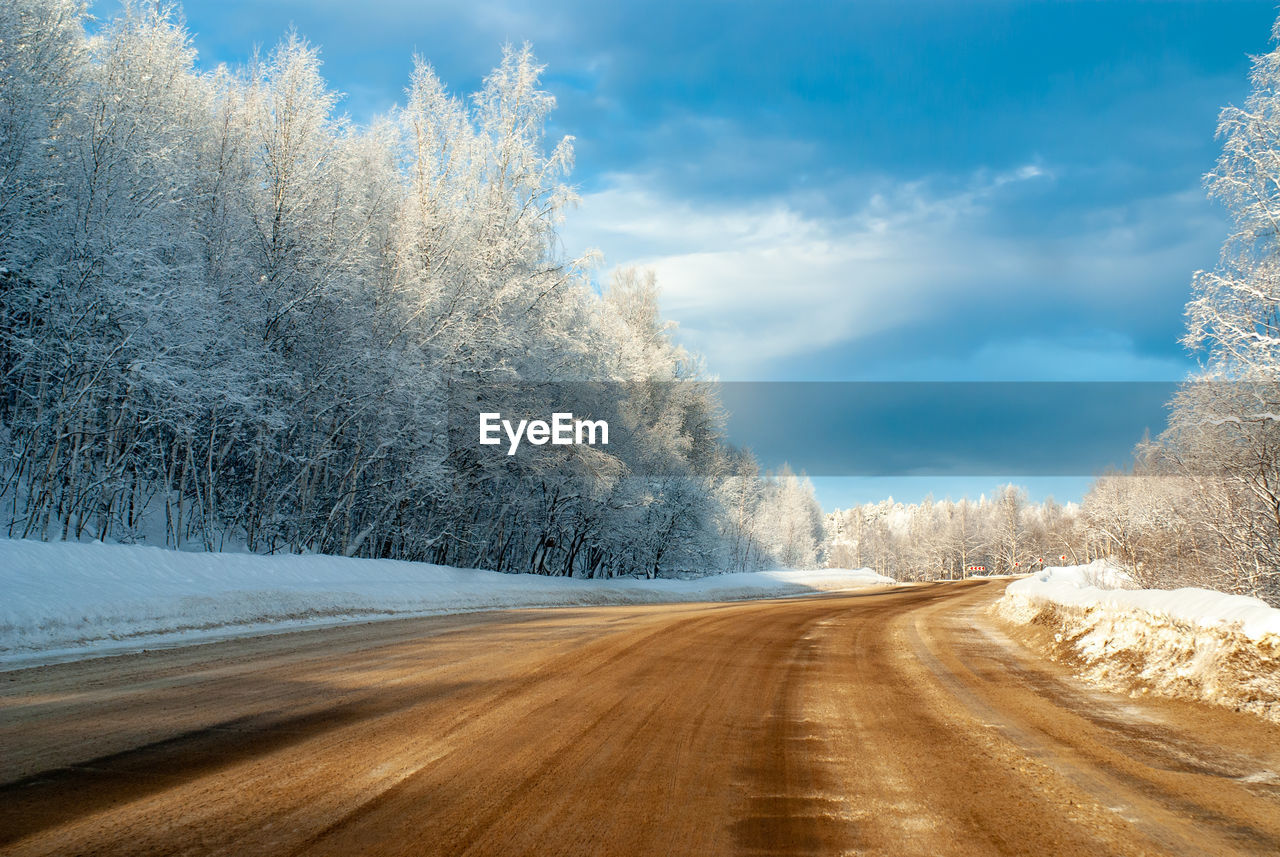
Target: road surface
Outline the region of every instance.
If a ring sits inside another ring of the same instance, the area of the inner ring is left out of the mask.
[[[382,622],[0,673],[0,854],[456,855],[989,855],[1280,855],[1280,729],[1252,716],[1170,701],[1134,700],[1089,689],[1010,639],[982,611],[1004,588],[1001,582],[971,582],[762,602],[520,611]]]

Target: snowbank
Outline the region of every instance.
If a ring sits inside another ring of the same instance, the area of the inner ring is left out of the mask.
[[[388,560],[352,559],[320,555],[267,557],[248,554],[184,553],[152,547],[0,540],[0,664],[15,665],[79,656],[370,618],[524,607],[736,600],[849,589],[894,583],[869,570],[776,571],[728,574],[690,580],[583,580],[507,574]]]
[[[1196,699],[1254,712],[1280,722],[1280,612],[1258,599],[1197,588],[1185,588],[1170,591],[1135,589],[1126,574],[1100,561],[1091,565],[1049,569],[1010,584],[992,611],[1011,622],[1038,626],[1049,632],[1048,644],[1054,656],[1081,669],[1087,678],[1131,692],[1156,692],[1165,695]]]

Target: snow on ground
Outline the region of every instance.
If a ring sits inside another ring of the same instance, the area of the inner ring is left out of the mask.
[[[453,568],[419,563],[313,555],[295,556],[179,552],[153,547],[42,542],[0,539],[0,669],[84,656],[372,618],[525,607],[739,600],[861,588],[894,582],[869,570],[774,571],[726,574],[688,580],[581,580]]]
[[[1259,599],[1196,588],[1169,590],[1138,589],[1124,572],[1100,560],[1090,565],[1048,569],[1010,584],[992,610],[1011,622],[1043,627],[1051,633],[1051,654],[1080,668],[1088,679],[1122,690],[1196,699],[1251,711],[1280,722],[1280,612]]]

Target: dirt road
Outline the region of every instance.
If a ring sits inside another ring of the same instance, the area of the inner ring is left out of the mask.
[[[637,855],[810,854],[935,855],[1280,854],[1280,730],[1250,716],[1166,701],[1128,699],[1089,690],[1003,636],[981,610],[1003,589],[1001,583],[964,583],[754,603],[523,611],[398,621],[238,641],[0,674],[0,854],[452,855]]]

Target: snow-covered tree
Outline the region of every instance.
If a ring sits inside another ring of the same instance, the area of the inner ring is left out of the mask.
[[[1155,565],[1185,566],[1186,550],[1194,550],[1196,567],[1221,577],[1221,586],[1275,600],[1280,596],[1280,402],[1280,226],[1280,48],[1255,58],[1250,76],[1252,89],[1243,106],[1223,109],[1217,131],[1224,147],[1215,168],[1205,177],[1209,195],[1224,204],[1232,225],[1215,269],[1195,274],[1184,343],[1204,356],[1202,368],[1173,399],[1168,429],[1154,442],[1140,447],[1139,483],[1128,486],[1102,482],[1095,490],[1095,503],[1116,528],[1125,519],[1133,532],[1116,543],[1133,569],[1146,579],[1161,580],[1185,579],[1185,572]],[[1116,493],[1129,495],[1136,507],[1126,515],[1113,507]],[[1191,502],[1173,510],[1167,501],[1170,492],[1183,493]],[[1152,540],[1163,546],[1143,560],[1139,545]],[[1271,35],[1280,40],[1280,21]]]
[[[813,485],[808,478],[797,475],[785,464],[778,474],[766,480],[757,519],[757,527],[767,555],[782,566],[796,568],[816,567],[824,533],[823,512],[814,495]]]
[[[0,11],[0,488],[10,535],[148,539],[169,544],[389,556],[555,574],[658,574],[747,566],[761,557],[754,521],[760,485],[749,457],[723,446],[719,404],[696,358],[675,345],[651,275],[625,271],[602,297],[587,279],[594,258],[565,258],[556,230],[571,203],[572,141],[543,139],[554,98],[539,87],[540,69],[528,47],[510,49],[471,100],[452,98],[422,59],[415,63],[403,107],[363,128],[339,115],[316,48],[295,33],[244,69],[200,71],[181,19],[153,3],[132,2],[88,36],[85,5],[67,0],[16,0]],[[561,408],[626,425],[626,437],[607,449],[573,448],[519,463],[484,458],[454,436],[456,417],[492,401],[540,415]]]

